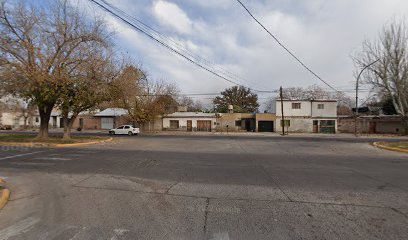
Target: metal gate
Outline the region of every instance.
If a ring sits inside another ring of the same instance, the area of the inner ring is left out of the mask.
[[[258,121],[258,132],[273,132],[274,130],[274,122],[272,121]]]
[[[320,133],[335,133],[335,120],[321,120],[320,123]]]

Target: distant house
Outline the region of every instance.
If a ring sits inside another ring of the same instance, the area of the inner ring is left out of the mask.
[[[99,128],[102,129],[111,129],[120,126],[120,125],[129,124],[127,116],[128,116],[128,112],[126,109],[118,108],[108,108],[96,114],[93,116],[100,119],[100,124]]]
[[[322,133],[337,133],[337,100],[327,100],[323,99],[319,100],[293,100],[283,99],[283,111],[285,123],[282,122],[281,99],[276,99],[276,115],[279,125],[275,127],[277,132],[282,132],[281,127],[283,123],[287,132],[299,132]]]
[[[163,115],[162,121],[163,123],[163,130],[180,131],[185,131],[189,132],[196,131],[210,132],[215,130],[216,122],[216,113],[188,112],[175,112],[175,113]]]

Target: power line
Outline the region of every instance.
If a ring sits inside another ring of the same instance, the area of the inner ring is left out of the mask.
[[[287,52],[298,62],[308,71],[326,85],[332,89],[338,92],[339,91],[324,80],[318,75],[308,67],[307,67],[305,63],[304,63],[291,51],[275,36],[254,16],[251,12],[240,0],[236,0],[248,13],[270,36]]]
[[[114,12],[107,7],[98,2],[94,0],[88,0],[90,1],[117,18],[133,28],[149,37],[151,39],[173,52],[189,61],[190,62],[209,72],[218,77],[232,84],[245,87],[244,85],[228,78],[204,65],[187,56],[188,54],[182,52],[176,49],[163,41],[159,39],[155,36],[136,24],[131,22],[120,15]],[[110,6],[125,15],[138,21],[138,22],[142,22],[132,17],[110,4],[106,3],[106,1],[102,0],[106,5]],[[256,92],[268,92],[267,91],[258,90],[248,87],[252,90]],[[154,30],[154,31],[162,36],[161,34]],[[275,91],[268,91],[273,93]],[[146,26],[146,24],[142,24]],[[148,27],[151,29],[153,28]]]
[[[128,14],[117,7],[111,4],[105,0],[101,0],[102,2],[115,10],[120,13],[131,19],[132,19],[140,24],[145,28],[144,30],[151,33],[164,40],[174,44],[173,46],[177,48],[188,55],[196,59],[197,60],[202,61],[208,64],[213,65],[213,68],[217,68],[225,74],[232,78],[234,78],[240,81],[249,81],[245,79],[232,72],[231,72],[217,64],[211,61],[206,59],[201,56],[194,53],[190,51],[178,42],[174,40],[170,37],[168,37],[156,30],[151,27],[140,20]]]

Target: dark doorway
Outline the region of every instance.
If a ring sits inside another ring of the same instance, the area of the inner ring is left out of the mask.
[[[187,120],[187,131],[190,132],[192,131],[192,120]]]
[[[79,126],[82,130],[84,127],[84,120],[85,119],[81,118],[79,120]]]
[[[376,122],[369,122],[369,134],[375,134],[376,132]]]
[[[272,121],[258,121],[258,132],[274,132],[274,122]]]
[[[318,133],[318,126],[319,128],[318,124],[318,120],[314,120],[313,123],[313,133]]]
[[[249,132],[254,132],[256,127],[255,124],[255,120],[253,119],[242,119],[243,122],[244,120],[245,126],[245,130]]]

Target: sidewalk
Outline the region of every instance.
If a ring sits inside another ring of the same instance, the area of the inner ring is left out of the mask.
[[[282,135],[280,133],[272,132],[212,132],[195,132],[173,131],[161,131],[159,132],[152,132],[148,133],[148,132],[143,133],[143,135],[169,136],[229,136],[254,136],[273,137],[277,137]],[[356,139],[355,134],[345,133],[330,134],[314,133],[290,133],[284,137],[308,137],[331,138],[349,138]],[[408,136],[392,135],[370,134],[361,134],[356,138],[372,139],[370,138],[383,139],[407,139],[408,141]]]

